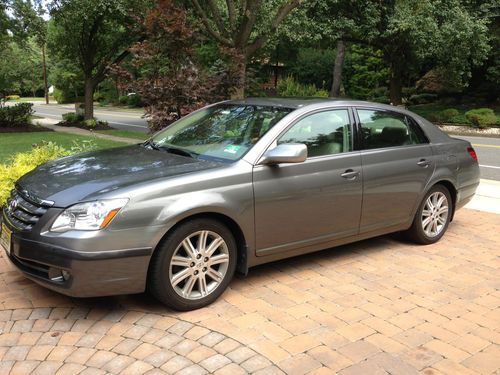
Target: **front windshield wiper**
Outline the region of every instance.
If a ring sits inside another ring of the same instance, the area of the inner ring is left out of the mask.
[[[151,139],[147,139],[142,145],[146,147],[149,147],[155,150],[160,150],[160,147]]]
[[[198,154],[194,152],[182,149],[169,146],[156,146],[160,149],[170,153],[188,157],[193,158],[197,158]]]
[[[174,147],[161,145],[161,146],[156,143],[151,139],[147,140],[142,145],[146,147],[150,147],[152,149],[165,151],[169,153],[175,154],[192,158],[197,158],[198,154],[197,153]]]

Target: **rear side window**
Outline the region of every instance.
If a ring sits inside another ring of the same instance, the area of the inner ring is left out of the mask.
[[[427,143],[425,136],[417,124],[415,124],[404,115],[392,112],[376,110],[358,109],[357,111],[360,122],[363,145],[364,149],[373,149],[391,147],[397,147],[407,145],[413,145]]]

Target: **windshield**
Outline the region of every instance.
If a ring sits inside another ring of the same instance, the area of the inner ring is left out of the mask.
[[[234,161],[240,158],[272,127],[293,109],[267,106],[221,104],[201,110],[187,117],[180,119],[164,130],[155,135],[152,139],[153,144],[160,149],[183,151],[187,154],[200,158],[227,161]]]

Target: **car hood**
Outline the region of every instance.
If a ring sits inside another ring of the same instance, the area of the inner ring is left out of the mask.
[[[146,148],[140,145],[129,146],[73,155],[52,161],[40,166],[19,179],[17,183],[18,188],[25,190],[30,194],[42,199],[55,202],[55,206],[62,207],[128,186],[150,180],[175,176],[218,167],[224,164],[218,162],[206,161]]]

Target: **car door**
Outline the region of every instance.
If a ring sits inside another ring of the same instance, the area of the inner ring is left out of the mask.
[[[296,164],[256,165],[253,172],[255,210],[255,230],[257,255],[262,256],[329,241],[334,239],[357,234],[361,209],[361,157],[359,151],[353,151],[351,112],[346,108],[325,110],[306,115],[294,123],[277,138],[274,145],[285,143],[304,143],[308,149],[308,157],[305,162]]]
[[[363,170],[363,202],[360,229],[360,233],[368,232],[393,226],[399,226],[412,220],[412,214],[424,189],[432,175],[435,165],[432,150],[425,135],[418,125],[408,117],[397,112],[367,108],[357,108],[356,112],[362,150],[361,155]]]

